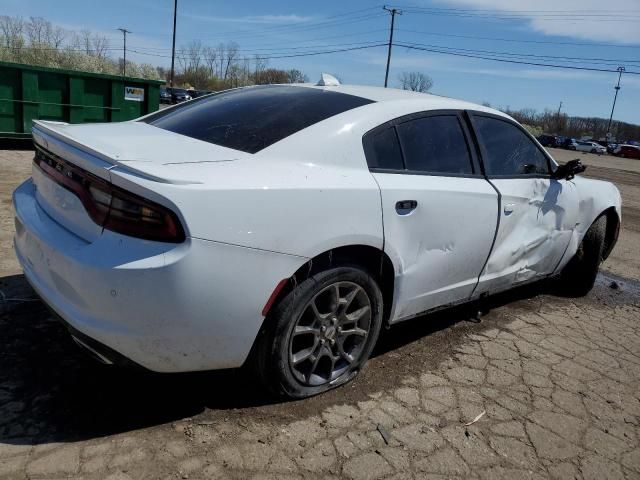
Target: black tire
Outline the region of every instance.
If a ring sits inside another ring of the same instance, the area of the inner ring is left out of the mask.
[[[605,216],[600,216],[590,227],[585,236],[575,255],[564,268],[559,279],[561,292],[570,296],[585,296],[593,288],[602,259],[604,247],[607,220]]]
[[[590,153],[594,154],[598,152],[597,151],[596,149],[591,149]]]
[[[298,285],[275,305],[258,337],[254,359],[254,368],[260,380],[267,389],[278,397],[303,398],[319,394],[346,383],[354,378],[363,367],[376,343],[382,323],[383,301],[381,291],[373,277],[361,268],[353,266],[341,266],[316,273]],[[340,326],[352,324],[353,328],[342,330]],[[367,333],[363,336],[361,331],[366,322]],[[300,347],[299,358],[292,352]],[[353,347],[353,356],[344,352]],[[366,316],[367,304],[370,314],[367,321]],[[302,332],[306,328],[311,328],[313,332]],[[304,342],[313,344],[304,349]],[[308,351],[314,351],[313,355],[305,356]],[[353,292],[353,298],[347,303],[348,298]]]

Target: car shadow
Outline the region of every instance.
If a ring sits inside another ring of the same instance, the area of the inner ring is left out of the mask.
[[[368,394],[396,386],[403,375],[434,368],[457,347],[470,341],[466,333],[478,333],[489,326],[468,321],[478,310],[485,312],[516,301],[533,298],[549,291],[546,283],[518,289],[468,306],[445,310],[403,323],[383,332],[368,369],[350,387],[336,389],[320,396],[291,404],[275,400],[257,387],[253,378],[244,369],[184,374],[155,374],[100,365],[77,347],[61,323],[57,321],[30,288],[22,274],[0,278],[0,330],[3,334],[0,355],[0,442],[16,444],[36,444],[85,440],[168,423],[203,414],[207,416],[224,415],[234,412],[240,415],[260,406],[260,416],[271,414],[290,419],[293,412],[299,416],[316,414],[328,405],[366,399]],[[442,348],[441,355],[419,365],[413,357],[396,354],[412,346],[427,343],[420,348],[430,352]],[[386,359],[392,366],[394,375],[390,376],[384,366]]]

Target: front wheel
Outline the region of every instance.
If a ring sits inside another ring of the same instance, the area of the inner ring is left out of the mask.
[[[587,232],[575,255],[564,268],[559,279],[561,292],[571,296],[584,296],[593,288],[602,259],[605,239],[606,225],[607,220],[605,216],[600,216],[591,226]]]
[[[256,355],[256,370],[264,386],[276,395],[293,398],[303,398],[318,394],[348,382],[355,377],[369,357],[378,337],[382,322],[382,294],[376,282],[369,273],[358,267],[342,266],[316,273],[297,286],[277,304],[267,320],[258,340]]]

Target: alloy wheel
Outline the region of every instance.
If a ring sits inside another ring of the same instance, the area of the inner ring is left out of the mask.
[[[318,292],[305,306],[295,323],[289,339],[289,365],[294,376],[301,383],[308,386],[319,386],[333,381],[349,370],[350,366],[359,360],[365,346],[372,324],[371,300],[363,287],[355,283],[347,281],[341,281],[330,284]]]

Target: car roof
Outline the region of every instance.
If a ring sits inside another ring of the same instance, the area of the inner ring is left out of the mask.
[[[312,84],[292,84],[295,86],[299,86],[330,91],[357,96],[371,100],[377,103],[390,103],[412,101],[416,103],[416,111],[421,110],[434,110],[445,109],[482,111],[507,118],[512,118],[498,110],[488,107],[470,102],[439,95],[392,88],[358,85],[319,86]]]

